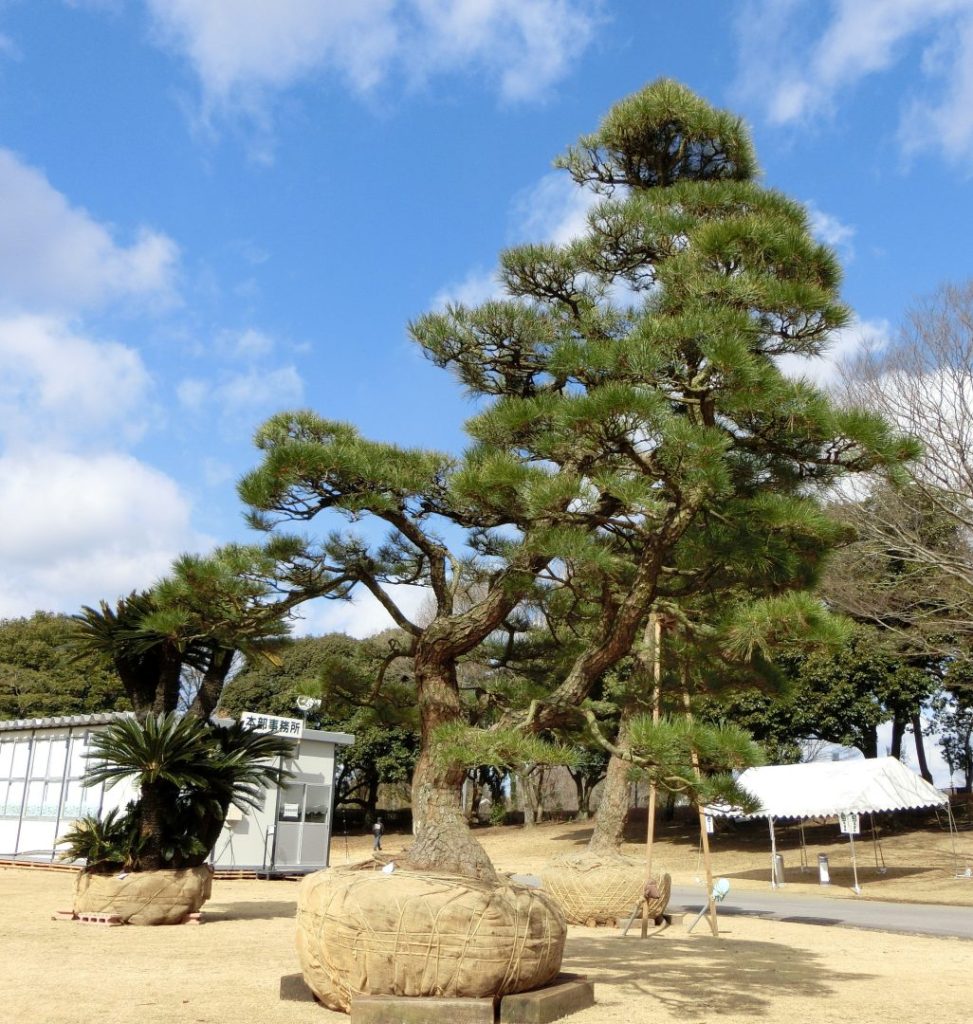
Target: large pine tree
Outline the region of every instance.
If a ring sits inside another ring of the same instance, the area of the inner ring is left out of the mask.
[[[573,563],[599,579],[599,614],[582,651],[556,686],[515,723],[528,732],[555,726],[630,649],[662,590],[697,589],[734,538],[818,530],[808,483],[899,458],[906,449],[876,417],[836,410],[809,383],[787,379],[776,363],[782,354],[816,355],[850,316],[838,296],[840,272],[834,254],[811,238],[804,208],[755,182],[756,163],[744,125],[673,82],[661,81],[622,101],[559,162],[577,182],[606,196],[592,211],[585,236],[567,245],[529,245],[502,254],[502,277],[509,299],[422,316],[411,333],[430,359],[454,372],[485,407],[467,426],[474,442],[461,458],[367,441],[353,427],[303,412],[278,415],[258,432],[264,462],[240,484],[258,527],[336,512],[354,521],[368,514],[390,526],[388,541],[377,547],[350,533],[333,533],[313,552],[323,569],[368,588],[412,639],[423,747],[414,780],[414,808],[419,828],[410,863],[491,877],[490,861],[465,829],[459,806],[460,767],[441,766],[431,755],[435,729],[463,717],[455,664],[503,624],[539,580],[557,586],[560,568]],[[427,625],[409,619],[386,584],[425,583],[435,605]],[[450,544],[457,526],[465,530],[465,543]]]

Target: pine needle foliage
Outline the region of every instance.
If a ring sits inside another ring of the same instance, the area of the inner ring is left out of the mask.
[[[581,752],[576,748],[514,729],[478,729],[455,723],[439,727],[434,734],[434,758],[441,764],[473,768],[483,765],[511,771],[521,771],[530,767],[576,766]]]
[[[656,601],[679,602],[761,580],[757,593],[792,588],[802,573],[808,580],[834,533],[814,511],[813,487],[908,457],[914,448],[879,417],[836,409],[813,384],[784,374],[781,356],[818,356],[852,316],[840,297],[840,267],[832,250],[813,239],[804,207],[756,181],[758,162],[741,118],[713,107],[680,84],[663,78],[622,101],[558,161],[578,185],[600,194],[581,236],[565,244],[533,243],[503,252],[498,273],[506,295],[475,308],[458,303],[414,319],[409,332],[428,360],[451,373],[478,405],[467,427],[473,444],[457,457],[366,440],[352,427],[303,410],[273,417],[256,435],[263,462],[239,486],[254,525],[267,529],[329,513],[351,524],[372,516],[390,531],[379,546],[350,531],[331,535],[318,548],[321,573],[366,588],[412,638],[423,743],[414,791],[420,804],[429,793],[458,789],[459,769],[432,766],[433,731],[464,719],[456,663],[501,628],[538,586],[571,588],[584,579],[582,603],[598,605],[581,650],[547,695],[505,721],[541,735],[560,726],[629,652]],[[427,586],[432,598],[424,621],[416,621],[382,585],[406,580]],[[739,645],[757,649],[738,627]]]

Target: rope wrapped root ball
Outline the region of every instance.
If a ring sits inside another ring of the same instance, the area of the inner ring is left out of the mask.
[[[621,856],[582,854],[559,857],[550,862],[540,873],[543,888],[561,907],[568,922],[574,924],[604,924],[624,919],[643,898],[647,883],[644,863]],[[668,889],[664,897],[668,901]]]
[[[483,998],[531,990],[552,981],[560,969],[566,935],[566,923],[558,906],[541,891],[505,882],[493,883],[452,875],[406,871],[389,873],[331,869],[305,877],[298,892],[297,947],[305,981],[320,1001],[331,1009],[347,1011],[355,994]]]
[[[75,881],[74,913],[79,914],[88,913],[111,914],[118,916],[125,924],[142,925],[179,924],[190,914],[198,912],[205,901],[210,897],[213,873],[209,865],[178,870],[161,870],[113,874],[80,872]]]

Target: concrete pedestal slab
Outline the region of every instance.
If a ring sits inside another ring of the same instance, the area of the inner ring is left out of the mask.
[[[500,1000],[499,1024],[548,1024],[594,1004],[594,985],[583,975],[561,974],[548,986],[528,992],[505,996]]]
[[[350,1024],[494,1024],[495,1016],[494,999],[410,997],[374,995],[352,997]]]

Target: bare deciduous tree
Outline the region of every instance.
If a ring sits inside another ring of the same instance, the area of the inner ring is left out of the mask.
[[[886,349],[869,351],[844,367],[842,393],[843,404],[879,413],[922,442],[922,454],[904,469],[905,480],[873,477],[869,491],[837,502],[835,506],[859,538],[836,560],[825,584],[828,597],[849,614],[911,635],[929,648],[948,646],[958,638],[973,635],[973,283],[945,286],[911,310],[895,342]]]

